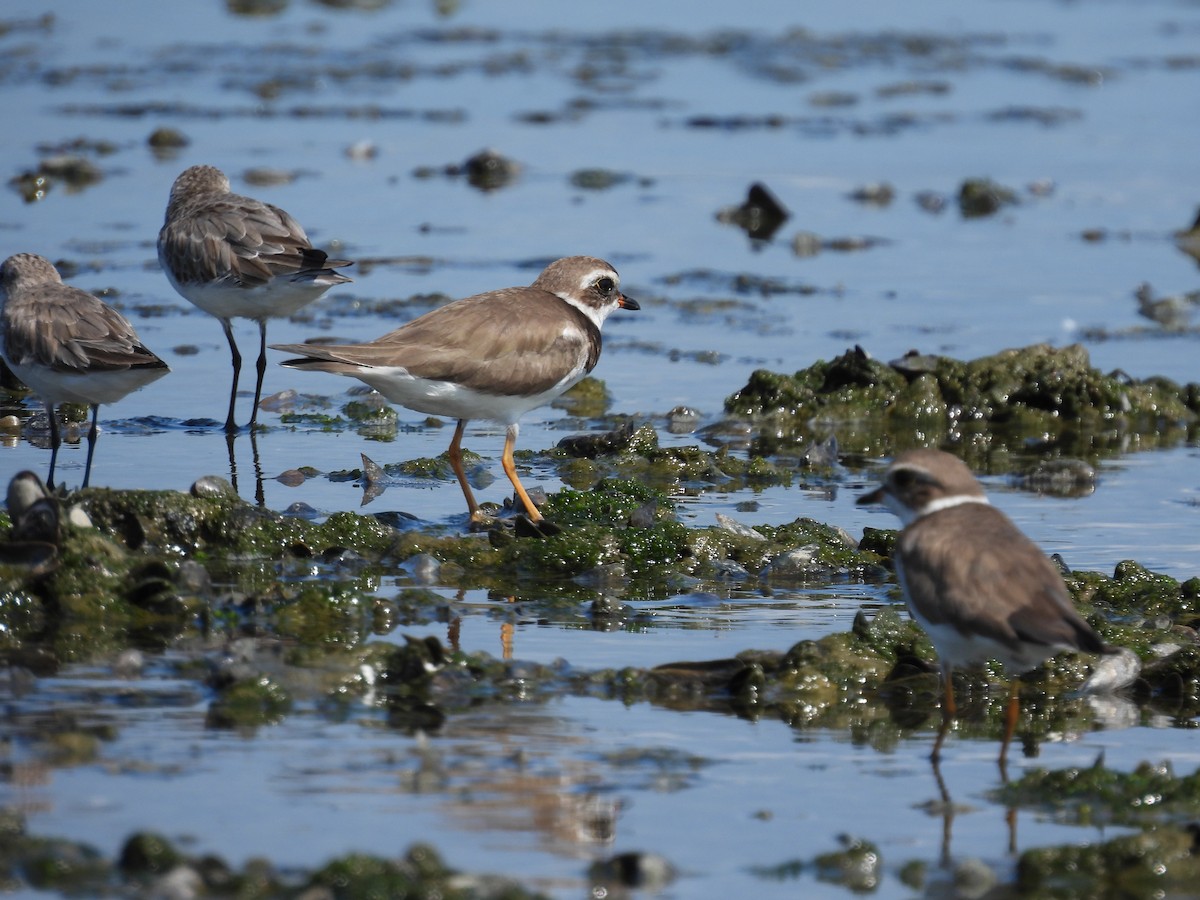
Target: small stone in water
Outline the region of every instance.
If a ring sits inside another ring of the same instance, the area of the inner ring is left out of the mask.
[[[751,185],[746,199],[741,205],[720,210],[717,214],[717,219],[723,223],[736,225],[744,230],[751,239],[769,241],[782,224],[790,217],[790,213],[763,184],[756,182]]]
[[[945,196],[933,191],[925,190],[917,193],[915,198],[918,206],[927,212],[935,214],[939,214],[944,210],[946,203]]]
[[[229,481],[219,476],[209,475],[202,477],[192,484],[190,491],[194,497],[208,497],[212,498],[226,496],[236,496],[237,492]]]
[[[283,515],[310,520],[317,518],[319,514],[315,508],[308,504],[302,501],[298,501],[285,508]]]
[[[294,406],[298,398],[298,392],[293,389],[287,389],[262,398],[259,404],[259,409],[263,411],[276,412],[290,408]]]
[[[888,182],[880,182],[864,185],[854,190],[850,195],[850,199],[858,202],[882,207],[890,204],[895,196],[895,189]]]
[[[694,430],[701,414],[693,408],[684,406],[678,406],[667,412],[668,430],[672,434],[686,434]]]
[[[517,177],[521,168],[520,164],[491,149],[485,149],[468,158],[462,165],[459,171],[466,176],[467,180],[472,186],[484,191],[496,190],[507,185]]]
[[[268,167],[255,167],[245,171],[242,176],[248,184],[256,186],[273,186],[289,184],[295,179],[294,174],[285,170]]]
[[[305,473],[298,469],[290,469],[281,473],[276,479],[279,483],[289,487],[295,487],[304,483],[307,479]]]
[[[723,530],[737,536],[759,541],[764,541],[768,539],[765,536],[756,530],[739,522],[732,518],[720,513],[716,513],[716,518],[718,526]]]
[[[415,582],[422,584],[435,584],[440,576],[441,564],[437,558],[427,553],[421,553],[409,558],[404,562],[402,568],[409,573]]]
[[[822,250],[823,242],[820,236],[812,232],[800,231],[792,238],[792,250],[794,255],[800,258],[806,258],[818,255]]]
[[[668,884],[675,878],[675,869],[669,861],[657,854],[641,852],[626,852],[595,863],[591,867],[589,873],[592,879],[600,885],[615,884],[626,887],[645,888],[650,891],[655,891]],[[593,896],[598,896],[593,890]]]
[[[149,135],[147,142],[150,147],[157,149],[176,149],[188,146],[190,141],[183,133],[176,129],[164,126],[156,129]]]
[[[351,159],[357,161],[366,161],[375,159],[379,152],[378,147],[374,142],[364,139],[349,146],[345,151],[347,156]]]

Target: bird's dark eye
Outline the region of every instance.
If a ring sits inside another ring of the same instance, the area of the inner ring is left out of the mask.
[[[907,489],[913,486],[917,480],[917,473],[910,469],[899,469],[894,472],[892,476],[892,482],[895,487],[902,489]]]
[[[612,278],[606,277],[601,277],[596,283],[596,288],[601,294],[606,296],[612,293],[615,289],[615,284]]]

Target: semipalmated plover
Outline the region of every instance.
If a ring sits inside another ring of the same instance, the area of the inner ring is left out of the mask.
[[[92,412],[83,485],[88,486],[98,428],[97,419],[100,404],[114,402],[170,372],[167,364],[144,346],[128,320],[90,293],[63,283],[60,274],[47,259],[33,254],[21,253],[8,257],[0,267],[0,301],[2,305],[3,339],[0,344],[5,362],[17,377],[44,401],[49,421],[52,452],[47,485],[53,489],[55,465],[61,438],[55,408],[60,403],[89,404]]]
[[[266,365],[266,320],[290,315],[319,297],[332,286],[352,280],[334,270],[352,264],[346,260],[330,260],[325,252],[313,248],[302,226],[284,210],[262,201],[232,193],[228,177],[215,167],[200,164],[183,171],[174,182],[157,246],[160,264],[176,291],[197,307],[220,320],[232,354],[233,378],[225,431],[236,432],[235,401],[242,360],[232,332],[231,318],[249,318],[259,323],[260,343],[255,394],[249,428],[255,427]]]
[[[617,271],[607,262],[593,257],[577,256],[557,260],[546,267],[530,286],[499,289],[459,300],[428,313],[374,341],[355,345],[271,345],[304,358],[286,360],[284,366],[354,376],[379,391],[386,399],[419,412],[458,419],[448,455],[474,521],[480,512],[463,471],[460,446],[467,420],[481,418],[507,426],[502,465],[531,521],[543,518],[521,484],[512,457],[521,415],[558,397],[594,369],[601,352],[601,326],[610,313],[619,307],[637,311],[639,304],[621,294]]]
[[[956,714],[951,674],[954,667],[977,665],[994,658],[1003,664],[1012,682],[1000,760],[1002,767],[1018,715],[1018,676],[1061,651],[1110,652],[1100,637],[1074,608],[1060,572],[1048,557],[1001,512],[990,504],[980,483],[960,459],[939,450],[921,449],[901,453],[887,469],[882,487],[857,499],[859,504],[881,503],[899,517],[903,525],[895,549],[894,564],[910,614],[928,634],[938,654],[944,687],[943,721],[931,756],[936,762],[952,717]]]

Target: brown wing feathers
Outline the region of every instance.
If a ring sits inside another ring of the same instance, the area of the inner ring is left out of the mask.
[[[557,326],[549,343],[543,330],[521,327],[532,315],[546,325],[545,308],[529,309],[528,305],[544,303],[545,294],[533,294],[527,289],[505,289],[455,302],[432,312],[368,344],[319,347],[303,345],[282,345],[275,348],[305,354],[305,358],[284,361],[283,365],[352,375],[362,367],[403,367],[413,375],[430,380],[454,382],[483,393],[499,394],[536,393],[551,389],[580,361],[589,372],[599,357],[599,333],[593,322],[572,306],[558,299],[552,307]],[[472,342],[463,344],[462,334],[471,334]]]

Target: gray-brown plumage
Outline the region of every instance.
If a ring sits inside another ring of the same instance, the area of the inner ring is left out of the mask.
[[[10,256],[0,267],[0,300],[3,304],[3,355],[8,367],[45,403],[51,430],[52,453],[48,485],[52,488],[60,436],[54,407],[62,403],[79,403],[91,406],[92,418],[83,487],[88,485],[96,437],[99,404],[114,402],[169,372],[168,365],[143,345],[129,321],[90,293],[64,284],[55,267],[41,256],[23,253]]]
[[[307,359],[289,360],[282,365],[362,377],[363,368],[387,370],[401,365],[411,377],[443,382],[488,395],[523,397],[541,394],[558,386],[566,373],[579,369],[589,373],[598,362],[601,345],[600,329],[582,311],[544,292],[526,287],[501,289],[458,301],[435,310],[371,342],[357,345],[273,345],[273,349],[307,353]],[[538,322],[537,329],[514,324]],[[445,405],[440,398],[431,402],[444,410]]]
[[[883,503],[904,522],[893,559],[910,613],[928,634],[939,656],[945,688],[943,726],[934,749],[935,759],[955,708],[951,675],[954,667],[977,665],[991,659],[999,660],[1015,681],[1001,757],[1003,761],[1016,717],[1016,677],[1063,650],[1100,654],[1109,650],[1096,632],[1076,611],[1058,568],[1001,511],[990,505],[981,485],[962,461],[942,451],[923,449],[904,452],[889,466],[882,487],[858,499],[860,504]]]
[[[377,389],[386,399],[423,413],[455,417],[459,423],[448,454],[473,518],[479,511],[461,468],[460,441],[468,419],[483,418],[507,426],[503,465],[530,517],[537,522],[541,517],[518,480],[511,457],[520,416],[562,394],[596,366],[601,350],[601,324],[615,308],[638,309],[638,304],[621,293],[616,269],[603,260],[583,256],[560,259],[548,265],[531,286],[501,289],[459,300],[433,311],[369,343],[337,346],[272,345],[276,349],[303,355],[283,362],[285,366],[352,376]]]
[[[179,175],[173,185],[158,242],[159,261],[173,287],[190,302],[220,320],[231,350],[234,372],[226,430],[235,432],[234,407],[242,359],[232,333],[231,318],[252,318],[259,324],[260,344],[255,395],[249,427],[255,426],[266,365],[266,319],[291,315],[335,285],[352,280],[334,270],[352,264],[346,260],[330,260],[325,252],[313,248],[302,226],[284,210],[256,199],[232,193],[227,176],[213,166],[193,166]]]

